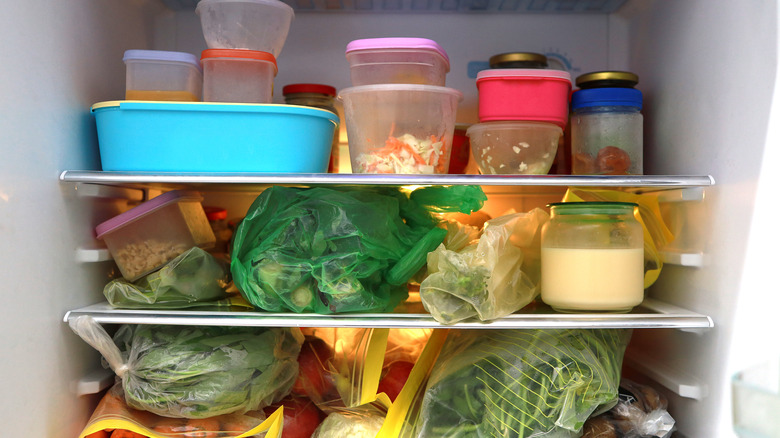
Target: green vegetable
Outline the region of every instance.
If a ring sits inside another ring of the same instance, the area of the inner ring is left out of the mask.
[[[203,418],[235,412],[243,413],[259,409],[279,400],[288,394],[298,373],[297,357],[303,340],[300,330],[287,328],[201,327],[139,325],[135,326],[122,326],[113,339],[126,358],[127,371],[121,380],[128,406],[164,416],[194,418]]]
[[[375,438],[382,426],[385,418],[372,413],[334,412],[327,416],[314,432],[311,438]]]
[[[456,331],[450,334],[431,374],[423,400],[417,436],[428,438],[492,437],[519,438],[537,436],[578,436],[586,419],[592,415],[607,410],[616,403],[623,354],[631,332],[624,330],[477,330],[473,331]]]

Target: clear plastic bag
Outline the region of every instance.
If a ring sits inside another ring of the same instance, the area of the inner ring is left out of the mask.
[[[385,419],[384,417],[372,412],[356,412],[335,412],[330,414],[320,425],[312,436],[312,438],[374,438],[380,430]]]
[[[304,337],[297,328],[209,327],[138,325],[120,327],[113,340],[90,316],[82,316],[69,321],[71,328],[83,339],[99,351],[121,380],[125,400],[130,407],[169,417],[194,418],[206,418],[229,413],[242,413],[263,408],[287,395],[298,374],[297,358]]]
[[[538,294],[541,268],[540,259],[540,235],[542,225],[550,219],[547,213],[540,209],[535,209],[530,212],[506,215],[487,221],[478,241],[457,251],[451,250],[442,245],[428,255],[428,275],[420,284],[420,296],[427,311],[438,321],[445,324],[450,324],[475,316],[484,321],[495,319],[511,314],[533,301]]]
[[[229,306],[230,302],[224,299],[228,297],[226,290],[229,284],[229,269],[227,264],[198,247],[193,247],[167,263],[159,270],[145,276],[131,283],[122,278],[114,279],[106,285],[103,292],[111,306],[122,308],[153,308],[170,309],[200,306],[215,306],[224,305]]]
[[[625,378],[621,380],[619,392],[619,401],[612,409],[600,415],[590,418],[585,424],[583,431],[583,438],[668,438],[675,428],[675,421],[667,411],[667,400],[650,386],[640,384]]]

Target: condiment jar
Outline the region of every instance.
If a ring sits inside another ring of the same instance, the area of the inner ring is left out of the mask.
[[[598,71],[584,74],[577,77],[575,81],[576,87],[580,89],[603,88],[634,88],[638,83],[639,79],[637,75],[633,73],[624,71]]]
[[[208,206],[203,206],[207,218],[216,238],[216,243],[211,253],[227,254],[229,250],[229,245],[233,232],[228,225],[227,216],[227,212],[224,208]]]
[[[557,311],[569,312],[590,311],[626,312],[642,302],[644,291],[644,254],[643,227],[633,215],[637,204],[617,202],[573,202],[549,204],[552,219],[542,228],[541,247],[541,299]]]
[[[641,175],[643,171],[643,117],[640,111],[642,107],[642,92],[632,88],[592,88],[576,90],[572,95],[571,140],[572,162],[572,174],[579,175],[595,174],[600,175]]]
[[[510,68],[527,68],[532,69],[534,68],[543,69],[548,67],[547,57],[543,54],[528,52],[511,52],[494,55],[489,58],[489,65],[491,69]]]
[[[283,87],[282,93],[285,99],[285,104],[315,107],[330,111],[338,116],[338,113],[334,105],[334,99],[336,96],[336,89],[331,86],[319,84],[311,84],[301,83],[299,84],[291,84]],[[331,155],[327,173],[338,173],[339,155],[339,126],[334,131],[334,137],[332,142]]]

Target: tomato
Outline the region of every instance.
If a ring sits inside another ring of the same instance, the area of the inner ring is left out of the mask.
[[[323,396],[335,389],[330,373],[327,367],[328,362],[332,360],[334,353],[330,346],[323,340],[314,336],[306,336],[298,358],[299,370],[299,374],[291,390],[292,394],[302,396],[307,396],[314,400],[323,400]]]
[[[288,396],[279,403],[270,406],[264,409],[265,415],[270,415],[277,410],[280,405],[284,406],[284,420],[281,438],[310,438],[314,431],[324,418],[323,414],[310,399],[300,397]]]
[[[395,400],[405,384],[414,365],[413,363],[405,361],[396,361],[389,365],[384,376],[380,381],[378,388],[377,393],[383,392],[388,395],[391,401],[395,401]]]
[[[626,175],[631,164],[630,158],[627,152],[617,147],[612,146],[608,146],[599,150],[596,160],[598,171],[599,174],[616,175]]]

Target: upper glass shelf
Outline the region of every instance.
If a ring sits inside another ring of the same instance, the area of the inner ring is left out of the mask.
[[[619,187],[639,189],[646,188],[654,190],[694,187],[705,187],[714,185],[714,179],[709,175],[697,176],[639,175],[613,176],[527,175],[411,175],[389,174],[311,174],[239,173],[188,173],[87,171],[67,170],[61,173],[59,178],[62,182],[98,184],[131,187],[153,187],[172,188],[185,186],[193,188],[214,188],[214,186],[244,186],[252,188],[274,185],[296,185],[300,186],[319,185],[477,185],[488,186],[538,186]]]

